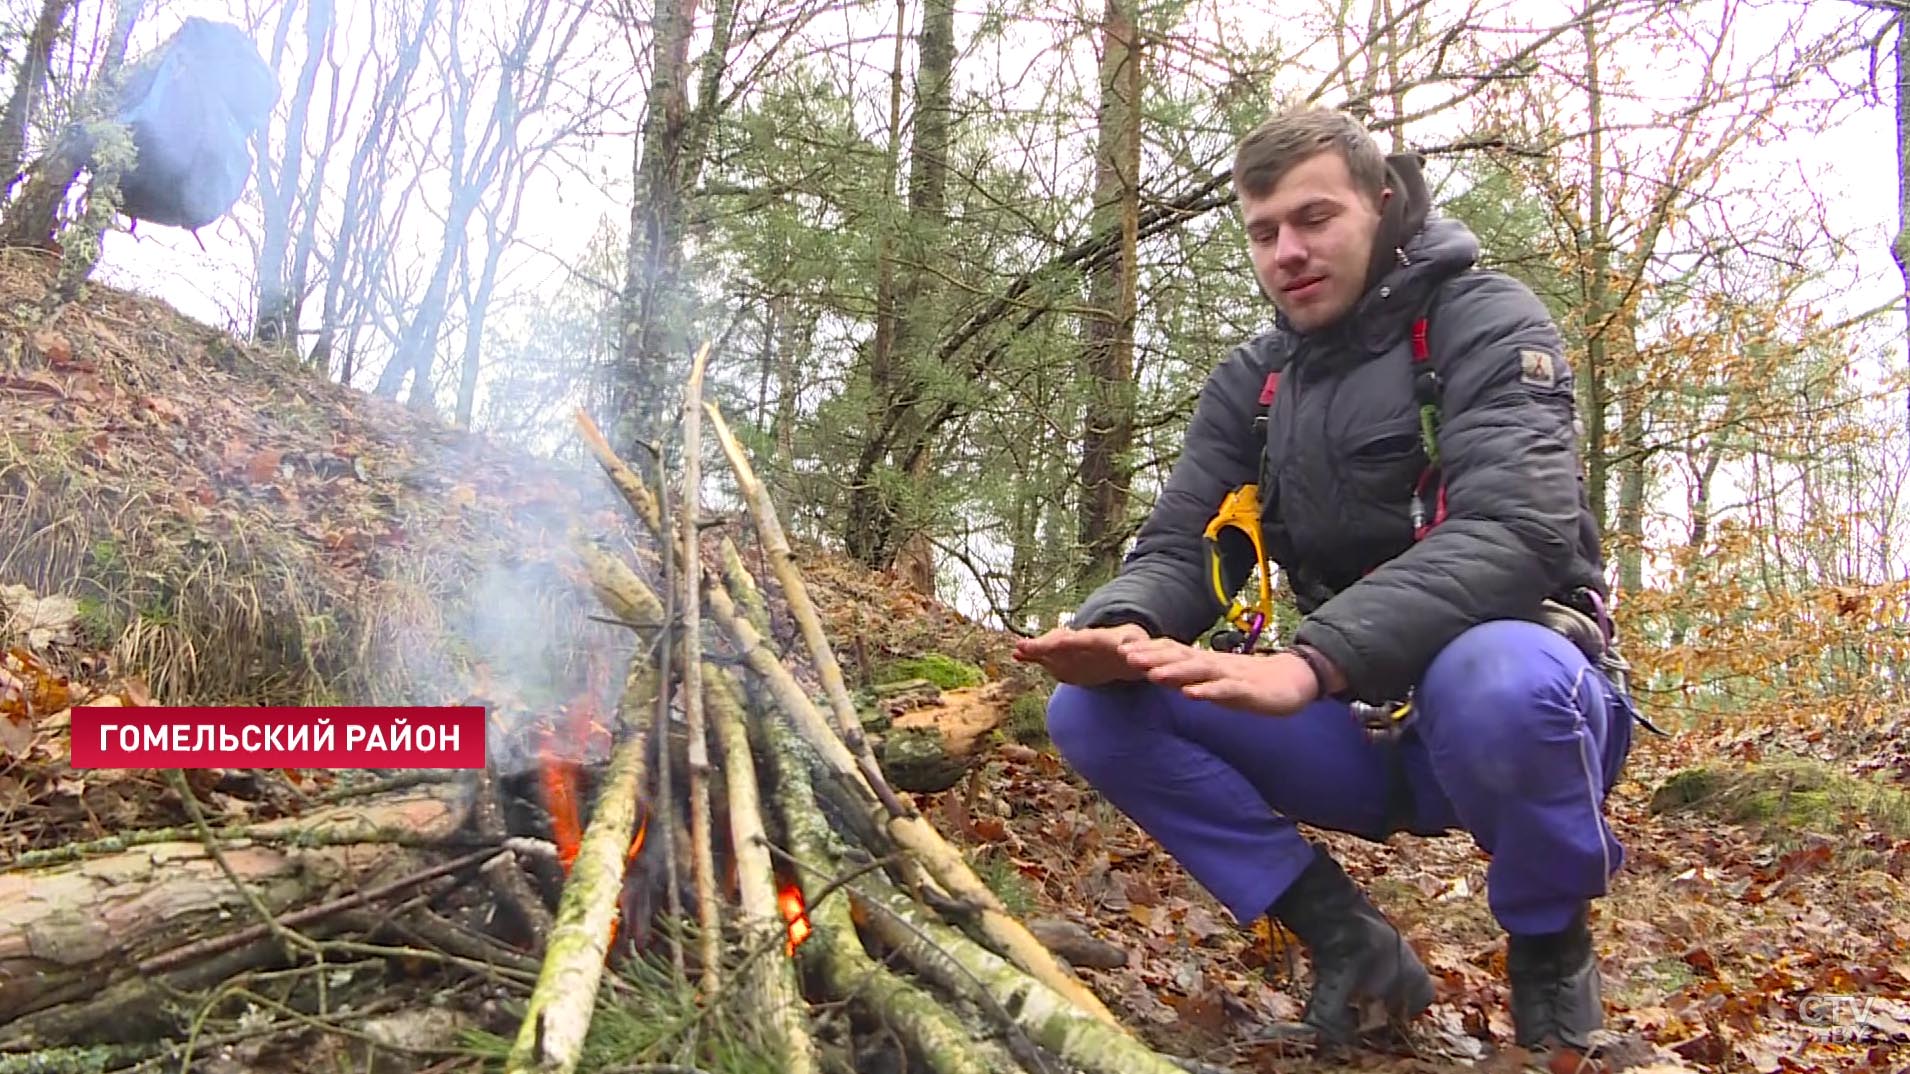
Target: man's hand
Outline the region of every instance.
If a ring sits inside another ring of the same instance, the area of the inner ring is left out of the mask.
[[[1269,656],[1215,652],[1167,639],[1147,639],[1122,645],[1122,654],[1129,663],[1145,671],[1147,679],[1157,684],[1178,687],[1188,697],[1271,716],[1290,716],[1320,698],[1323,689],[1310,665],[1298,656],[1287,652]]]
[[[1038,637],[1019,640],[1013,656],[1018,661],[1039,664],[1058,681],[1079,686],[1095,686],[1117,681],[1141,681],[1144,669],[1131,664],[1122,654],[1122,644],[1147,641],[1150,637],[1144,628],[1135,624],[1124,624],[1113,627],[1080,629],[1064,627],[1054,629]]]

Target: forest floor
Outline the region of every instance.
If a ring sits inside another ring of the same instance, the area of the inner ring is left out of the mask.
[[[1593,925],[1609,1013],[1608,1024],[1633,1060],[1654,1055],[1693,1070],[1758,1072],[1910,1069],[1910,722],[1901,720],[1860,727],[1700,728],[1661,738],[1641,730],[1608,811],[1628,858],[1609,896],[1595,903]],[[939,828],[968,844],[1014,907],[1033,917],[1063,919],[1126,951],[1125,966],[1081,971],[1123,1018],[1163,1051],[1249,1069],[1305,1070],[1309,1060],[1254,1038],[1267,1022],[1298,1016],[1308,978],[1303,959],[1262,924],[1243,929],[1154,842],[1077,778],[1044,740],[1025,700],[992,753],[963,786],[919,800]],[[1504,938],[1485,904],[1486,858],[1465,835],[1397,836],[1384,845],[1311,829],[1402,929],[1437,979],[1438,1000],[1397,1051],[1359,1052],[1350,1062],[1374,1070],[1514,1069],[1525,1057],[1513,1048],[1504,977]]]

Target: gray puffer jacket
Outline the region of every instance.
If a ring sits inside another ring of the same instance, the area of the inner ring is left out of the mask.
[[[1586,586],[1605,596],[1598,532],[1582,481],[1576,443],[1573,383],[1556,326],[1533,292],[1507,275],[1475,268],[1478,240],[1457,220],[1435,217],[1401,248],[1402,258],[1346,317],[1320,333],[1299,335],[1280,318],[1273,330],[1235,348],[1207,379],[1175,467],[1118,575],[1092,594],[1073,618],[1076,627],[1138,622],[1154,634],[1190,642],[1215,624],[1223,608],[1206,580],[1204,529],[1229,490],[1258,482],[1268,556],[1285,574],[1305,618],[1291,641],[1313,645],[1346,672],[1352,697],[1376,703],[1403,697],[1443,647],[1472,625],[1493,619],[1532,617],[1542,601]],[[1428,320],[1431,363],[1443,382],[1439,449],[1448,514],[1423,540],[1415,541],[1409,508],[1414,485],[1428,463],[1420,434],[1411,349],[1411,325],[1422,316]],[[1262,442],[1251,431],[1269,372],[1280,374]],[[1244,582],[1253,564],[1249,552],[1225,560],[1227,581]]]

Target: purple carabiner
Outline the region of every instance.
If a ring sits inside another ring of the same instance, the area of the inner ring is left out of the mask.
[[[1596,590],[1589,587],[1584,587],[1588,599],[1593,607],[1598,625],[1603,635],[1603,640],[1608,647],[1613,644],[1615,637],[1615,626],[1608,613],[1604,601]]]
[[[1252,626],[1247,635],[1242,651],[1251,653],[1264,630],[1267,622],[1266,613],[1257,611],[1253,615]]]

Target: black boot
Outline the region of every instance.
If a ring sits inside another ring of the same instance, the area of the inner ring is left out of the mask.
[[[1580,908],[1566,929],[1556,933],[1534,936],[1511,936],[1507,953],[1516,1044],[1533,1051],[1563,1044],[1585,1053],[1591,1047],[1590,1035],[1602,1025],[1603,1015],[1599,975],[1585,908]]]
[[[1428,1009],[1435,995],[1431,977],[1397,929],[1375,908],[1328,853],[1317,851],[1315,859],[1270,909],[1270,914],[1297,935],[1308,951],[1314,968],[1314,984],[1303,1014],[1302,1024],[1324,1043],[1338,1047],[1350,1044],[1363,1028],[1361,1014],[1376,1006],[1394,1026],[1400,1025]]]

